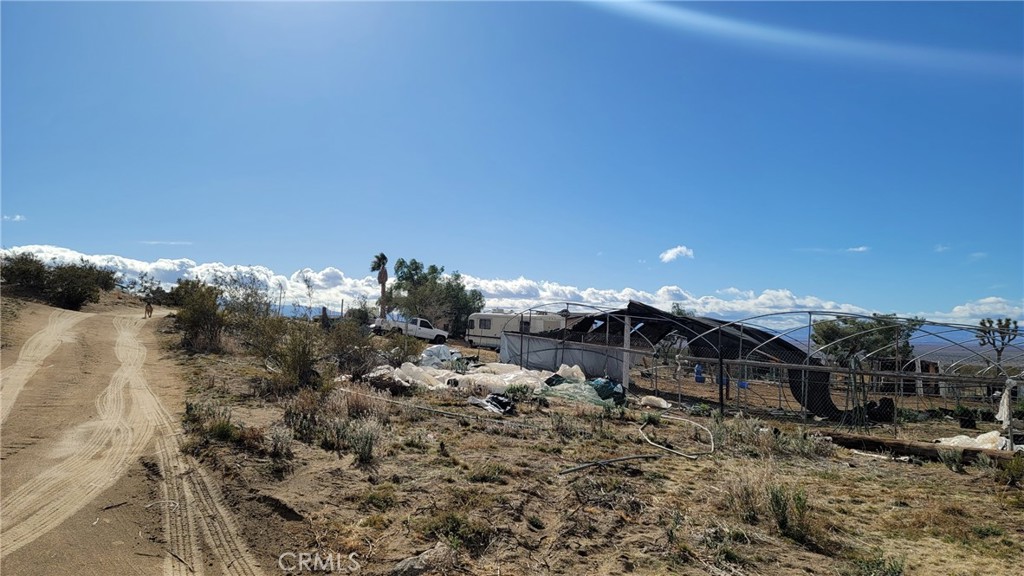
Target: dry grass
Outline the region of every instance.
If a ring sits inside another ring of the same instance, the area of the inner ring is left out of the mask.
[[[1024,525],[1024,496],[999,467],[982,463],[957,474],[938,462],[915,465],[856,455],[818,437],[829,430],[750,418],[687,417],[712,429],[717,452],[692,461],[652,448],[637,435],[645,413],[636,409],[611,410],[559,400],[500,420],[517,426],[491,421],[493,415],[465,404],[464,394],[449,390],[396,399],[407,405],[392,405],[373,391],[344,384],[358,392],[303,390],[278,402],[255,398],[246,391],[251,372],[231,376],[228,363],[204,364],[201,379],[212,369],[223,386],[196,388],[196,402],[229,389],[231,397],[222,400],[260,422],[243,422],[237,409],[230,420],[254,444],[260,427],[271,465],[235,444],[215,444],[225,469],[242,471],[225,479],[227,490],[243,503],[250,489],[270,491],[305,513],[304,522],[286,521],[258,508],[240,508],[239,522],[269,566],[281,548],[358,553],[365,574],[389,573],[397,561],[445,542],[451,551],[437,572],[465,573],[806,574],[999,573],[1008,561],[1024,557],[1019,528]],[[648,417],[647,434],[682,451],[707,450],[706,434],[685,423]],[[568,474],[558,473],[581,463],[636,454],[660,454],[663,458],[599,466]],[[415,409],[413,404],[466,415],[461,419]]]

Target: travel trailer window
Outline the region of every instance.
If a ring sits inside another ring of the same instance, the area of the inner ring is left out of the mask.
[[[483,330],[487,330],[491,329],[491,319],[480,318],[480,329]]]
[[[475,319],[469,319],[468,322],[468,329],[473,330],[475,327]]]
[[[520,327],[519,331],[522,333],[530,333],[530,322],[528,321],[520,321]]]

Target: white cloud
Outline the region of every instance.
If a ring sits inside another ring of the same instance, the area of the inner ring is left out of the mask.
[[[146,241],[140,241],[140,243],[147,245],[165,245],[174,246],[191,245],[194,243],[190,241],[179,241],[175,240],[169,241],[151,240]]]
[[[869,251],[871,247],[865,246],[857,246],[859,247],[855,247],[847,248],[846,250],[847,252],[858,253],[864,253]]]
[[[733,287],[722,288],[711,295],[697,296],[678,286],[663,286],[652,292],[628,287],[617,289],[572,286],[549,281],[527,279],[522,276],[512,279],[488,279],[462,275],[467,288],[481,290],[488,308],[524,310],[543,305],[576,302],[598,307],[617,308],[634,299],[668,311],[675,302],[699,315],[731,319],[741,319],[770,314],[787,313],[756,321],[765,327],[780,328],[798,326],[807,322],[806,311],[865,314],[876,312],[853,304],[836,302],[809,295],[799,295],[787,289],[767,289],[758,293]],[[189,259],[162,259],[149,262],[112,255],[89,255],[61,247],[33,245],[0,250],[0,255],[30,251],[45,262],[77,262],[81,259],[116,270],[131,280],[145,271],[169,288],[180,278],[211,281],[219,276],[242,272],[251,274],[265,282],[275,303],[323,306],[336,310],[344,303],[347,308],[363,296],[373,304],[380,293],[375,274],[352,278],[337,268],[329,267],[318,271],[306,268],[285,276],[262,266],[234,266],[221,263],[198,263]],[[921,316],[930,320],[973,325],[985,317],[1024,318],[1024,302],[988,297],[955,306],[949,311],[899,312],[900,316]],[[303,278],[308,278],[314,287],[311,301]]]
[[[936,244],[934,248],[934,252],[940,253],[948,251],[951,247],[948,245],[940,244]]]
[[[981,318],[1004,318],[1008,317],[1018,319],[1024,318],[1024,300],[1016,302],[998,297],[987,297],[956,306],[950,311],[942,311],[924,312],[917,315],[933,321],[972,325],[976,325]]]
[[[693,250],[683,245],[679,245],[669,249],[661,253],[659,257],[662,262],[665,263],[671,262],[681,256],[684,256],[693,260],[694,256]]]
[[[969,259],[973,261],[980,260],[985,258],[989,255],[985,252],[974,252],[969,255]]]
[[[28,220],[25,216],[18,214],[13,215],[3,215],[2,218],[3,221],[18,222],[22,222]]]

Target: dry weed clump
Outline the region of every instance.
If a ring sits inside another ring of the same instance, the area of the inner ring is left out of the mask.
[[[770,466],[760,471],[744,471],[729,479],[725,484],[723,507],[734,514],[746,524],[757,525],[764,519],[769,520],[779,534],[813,551],[830,555],[838,553],[841,545],[829,536],[822,522],[816,520],[806,492],[803,488],[797,488],[778,482],[775,470]]]
[[[257,454],[261,454],[265,451],[266,433],[264,428],[256,426],[247,426],[243,425],[239,427],[236,440],[238,445],[245,451]]]
[[[472,466],[466,478],[471,482],[488,483],[504,485],[509,483],[507,478],[511,473],[510,469],[502,464],[494,462],[487,462]]]
[[[352,386],[348,392],[343,393],[343,401],[347,417],[354,419],[374,419],[384,422],[388,421],[390,414],[390,408],[388,403],[383,400],[387,398],[371,388],[363,386]]]
[[[340,453],[345,450],[353,450],[358,462],[364,464],[372,462],[377,455],[381,453],[380,447],[389,415],[389,406],[377,394],[357,389],[350,393],[339,390],[321,390],[303,389],[293,398],[285,403],[283,421],[294,432],[297,439],[307,444],[318,445],[325,450]]]
[[[186,433],[195,435],[202,441],[216,440],[223,441],[236,441],[238,433],[238,427],[231,422],[231,408],[212,402],[195,403],[187,402],[183,422],[183,427]]]
[[[829,439],[812,434],[801,427],[792,432],[769,426],[757,418],[746,418],[738,414],[735,418],[724,420],[716,416],[710,426],[716,447],[762,458],[793,456],[810,459],[832,457],[835,453],[836,447]]]

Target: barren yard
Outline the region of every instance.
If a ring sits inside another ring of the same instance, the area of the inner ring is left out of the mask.
[[[640,407],[632,395],[624,408],[609,408],[557,398],[520,400],[514,415],[501,416],[467,404],[468,392],[452,389],[391,396],[338,376],[296,393],[268,394],[265,360],[238,351],[207,355],[185,355],[166,310],[145,321],[138,304],[112,300],[77,313],[5,301],[3,362],[2,495],[2,571],[11,574],[274,574],[328,571],[345,574],[1021,574],[1024,557],[1024,494],[1008,472],[984,462],[957,472],[941,462],[909,461],[843,449],[827,441],[828,425],[728,415],[720,420],[687,402],[667,412]],[[955,422],[942,420],[902,426],[901,437],[925,439],[961,433]],[[590,462],[642,456],[573,470]]]

